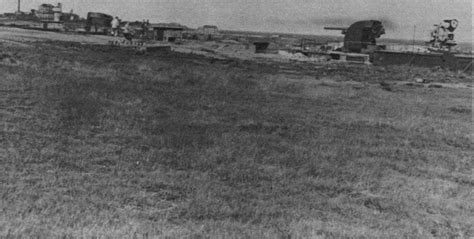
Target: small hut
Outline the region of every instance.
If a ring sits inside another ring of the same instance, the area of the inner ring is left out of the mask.
[[[174,42],[183,38],[183,32],[185,28],[184,26],[177,24],[170,24],[160,23],[158,24],[150,24],[149,29],[153,31],[153,37],[155,40],[169,42]]]

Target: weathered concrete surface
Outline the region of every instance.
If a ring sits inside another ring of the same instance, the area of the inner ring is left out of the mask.
[[[447,53],[412,53],[389,51],[378,51],[374,53],[374,65],[405,65],[427,67],[434,67],[438,66],[456,71],[460,71],[466,73],[472,73],[472,63],[474,59],[474,56],[470,55],[455,55]]]

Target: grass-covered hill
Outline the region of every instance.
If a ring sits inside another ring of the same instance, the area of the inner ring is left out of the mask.
[[[0,71],[0,236],[30,236],[41,238],[307,238],[468,238],[474,236],[474,176],[472,118],[472,95],[470,89],[436,88],[395,85],[389,82],[429,76],[436,81],[453,82],[472,82],[471,76],[456,75],[449,72],[403,68],[381,68],[329,65],[309,74],[291,75],[279,73],[279,66],[232,60],[218,60],[176,53],[159,53],[140,55],[125,49],[55,42],[18,47],[2,45]]]

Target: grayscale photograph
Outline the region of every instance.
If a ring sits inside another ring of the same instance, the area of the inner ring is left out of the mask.
[[[20,0],[0,0],[0,238],[69,239],[159,239],[248,238],[252,239],[395,238],[431,238],[474,239],[474,194],[473,33],[473,0]]]

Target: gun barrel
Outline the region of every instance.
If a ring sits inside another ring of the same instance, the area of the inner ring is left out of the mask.
[[[345,31],[349,29],[345,27],[344,27],[324,27],[325,30],[338,30]]]

